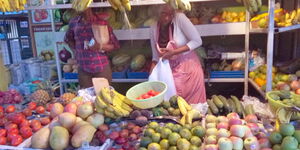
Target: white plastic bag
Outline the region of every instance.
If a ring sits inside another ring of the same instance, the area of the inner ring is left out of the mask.
[[[176,89],[173,76],[172,71],[170,67],[169,61],[167,60],[162,60],[162,58],[160,58],[157,64],[154,68],[152,72],[149,77],[149,81],[160,81],[165,83],[166,85],[167,83],[167,91],[164,98],[166,102],[167,101],[173,96],[176,95]]]

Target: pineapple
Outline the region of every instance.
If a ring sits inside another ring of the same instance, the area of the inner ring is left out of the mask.
[[[38,90],[34,92],[31,96],[31,99],[36,102],[40,105],[44,105],[48,103],[48,102],[52,100],[53,95],[55,88],[56,88],[58,87],[54,87],[57,85],[52,85],[50,81],[46,81],[41,83],[38,85]]]
[[[59,102],[63,105],[66,105],[72,101],[76,96],[75,94],[71,93],[64,93],[64,94],[60,96]]]
[[[32,100],[36,102],[41,105],[45,105],[47,102],[51,100],[51,98],[48,92],[44,90],[41,89],[36,91],[31,95]]]

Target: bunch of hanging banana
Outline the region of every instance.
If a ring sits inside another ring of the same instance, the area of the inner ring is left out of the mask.
[[[94,1],[92,0],[73,0],[72,4],[72,8],[74,9],[78,12],[82,12],[87,9],[89,5]]]
[[[180,122],[182,125],[187,124],[192,124],[192,120],[195,119],[201,118],[202,117],[200,112],[192,108],[182,97],[178,96],[177,99],[177,103],[181,113],[183,116],[180,121]]]
[[[104,88],[100,91],[101,95],[97,97],[94,104],[97,112],[104,114],[104,116],[115,119],[118,118],[125,117],[129,116],[130,112],[134,109],[131,108],[132,104],[130,100],[125,96],[121,94],[114,90],[108,88]]]
[[[0,10],[1,12],[5,12],[20,11],[25,9],[24,7],[27,2],[27,0],[0,0]]]
[[[186,11],[191,11],[191,5],[189,1],[190,0],[164,0],[164,2],[169,4],[173,9],[180,9]]]
[[[131,5],[129,0],[108,0],[108,1],[112,7],[112,8],[116,10],[125,11],[126,8],[127,11],[131,11]]]
[[[262,7],[262,0],[237,0],[238,2],[242,2],[243,4],[250,13],[253,14],[259,12],[261,7]]]

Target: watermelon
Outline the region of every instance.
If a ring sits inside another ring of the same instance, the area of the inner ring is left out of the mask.
[[[116,66],[125,66],[123,65],[129,64],[131,57],[129,55],[125,54],[117,54],[117,55],[113,57],[112,62],[113,65]]]
[[[60,32],[65,32],[69,29],[69,25],[65,25],[61,27],[59,31]]]
[[[130,67],[133,71],[137,71],[143,68],[146,62],[146,57],[143,55],[140,54],[136,56],[132,59],[130,66]]]

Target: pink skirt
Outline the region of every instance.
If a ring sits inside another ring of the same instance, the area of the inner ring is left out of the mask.
[[[178,95],[183,97],[189,104],[193,104],[204,103],[206,102],[206,95],[204,78],[204,74],[198,56],[195,51],[191,51],[191,52],[177,56],[176,56],[170,60],[170,64],[172,71],[174,79],[177,92]]]

